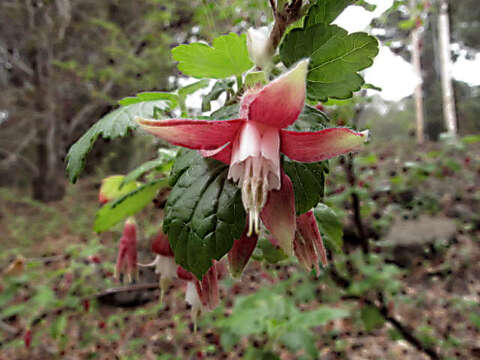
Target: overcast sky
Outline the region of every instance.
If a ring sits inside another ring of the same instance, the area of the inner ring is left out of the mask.
[[[419,80],[415,75],[411,65],[399,56],[394,54],[386,46],[381,46],[379,54],[376,58],[373,66],[365,71],[365,81],[382,88],[381,96],[386,100],[397,101],[412,94],[416,85]],[[372,19],[379,16],[389,8],[392,4],[394,0],[368,0],[368,2],[377,5],[375,12],[369,12],[358,6],[350,6],[338,17],[334,23],[339,25],[351,32],[366,30]],[[452,74],[455,79],[467,82],[472,85],[480,85],[480,56],[476,56],[475,60],[472,61],[465,58],[466,52],[457,61],[452,67]]]

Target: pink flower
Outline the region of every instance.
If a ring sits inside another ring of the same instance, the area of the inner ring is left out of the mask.
[[[291,181],[283,172],[280,165],[280,151],[293,160],[304,162],[316,162],[327,159],[359,149],[367,138],[367,132],[357,132],[344,128],[331,128],[316,132],[296,132],[283,129],[295,122],[303,109],[306,92],[306,78],[309,60],[302,60],[292,69],[262,88],[248,90],[241,100],[239,118],[221,121],[174,119],[166,120],[136,119],[143,129],[175,145],[200,150],[203,156],[212,157],[230,165],[228,177],[238,184],[242,191],[242,201],[248,216],[248,237],[260,230],[260,218],[266,227],[279,242],[283,250],[288,254],[293,254],[293,243],[296,225],[293,187]]]
[[[248,262],[256,246],[258,239],[258,235],[255,233],[250,236],[247,235],[247,230],[246,228],[240,239],[235,239],[231,249],[228,254],[228,260],[229,264],[230,272],[232,276],[236,277],[240,276]]]
[[[119,243],[119,248],[116,265],[115,272],[115,276],[118,280],[121,274],[126,274],[130,283],[132,280],[132,276],[138,278],[137,265],[137,227],[134,218],[129,218],[125,223],[123,233]]]
[[[169,242],[167,235],[160,230],[156,237],[152,240],[152,251],[157,254],[155,259],[152,263],[146,266],[155,266],[155,273],[160,276],[160,287],[161,291],[160,300],[163,301],[163,297],[165,290],[169,284],[171,280],[176,277],[177,270],[177,266],[174,259],[174,255]]]
[[[300,263],[309,271],[314,267],[318,275],[319,272],[318,257],[320,257],[323,266],[328,265],[326,252],[323,243],[313,211],[311,210],[297,217],[296,222],[296,229],[294,243],[294,251]]]
[[[214,260],[212,265],[200,281],[191,273],[186,270],[182,267],[178,265],[177,272],[177,276],[181,279],[187,281],[187,285],[185,297],[186,301],[191,307],[192,318],[195,324],[197,316],[204,310],[212,310],[219,304],[219,290],[218,286],[219,274],[217,270],[217,266],[219,263]]]

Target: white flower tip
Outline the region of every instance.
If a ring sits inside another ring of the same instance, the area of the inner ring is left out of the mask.
[[[364,141],[367,142],[368,142],[370,137],[369,130],[365,130],[360,132],[361,133],[363,137],[365,137]]]

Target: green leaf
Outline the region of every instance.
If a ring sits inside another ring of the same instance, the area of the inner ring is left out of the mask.
[[[367,305],[362,308],[361,314],[361,318],[366,330],[366,331],[370,331],[380,327],[384,324],[385,320],[384,318],[376,307],[369,305]]]
[[[294,123],[288,127],[288,130],[299,131],[317,131],[322,130],[328,127],[330,121],[325,113],[309,105],[305,105],[302,112]]]
[[[50,335],[53,339],[57,339],[60,335],[63,335],[67,325],[68,321],[67,317],[66,315],[62,315],[58,317],[57,317],[52,323],[50,327]]]
[[[257,249],[261,249],[261,258],[265,259],[269,263],[276,263],[283,260],[287,259],[288,257],[279,246],[274,246],[268,239],[264,238],[259,238],[257,245]]]
[[[187,96],[192,94],[201,89],[205,88],[209,86],[209,80],[201,80],[195,82],[191,84],[189,84],[179,89],[178,92],[179,96],[184,99]]]
[[[357,72],[373,65],[373,58],[378,54],[378,43],[375,38],[365,33],[356,33],[348,34],[346,30],[334,25],[317,24],[312,26],[294,29],[285,36],[280,48],[280,55],[284,64],[288,67],[303,58],[310,58],[309,70],[307,77],[307,98],[313,101],[326,101],[329,97],[343,99],[351,97],[354,91],[358,91],[364,83],[363,79]]]
[[[123,106],[134,104],[145,101],[153,101],[162,100],[168,102],[168,105],[164,107],[166,110],[170,111],[178,106],[178,95],[172,93],[160,92],[143,92],[137,94],[133,97],[128,97],[121,99],[118,103]]]
[[[318,24],[323,24],[327,25],[334,21],[346,7],[353,4],[356,0],[322,0],[311,7],[305,19],[305,27],[312,26]]]
[[[171,246],[175,256],[175,261],[200,279],[211,265],[214,258],[218,260],[230,250],[234,240],[240,237],[244,229],[245,223],[245,213],[241,200],[241,193],[237,186],[227,180],[228,167],[219,161],[204,158],[194,151],[183,149],[178,152],[177,159],[171,172],[170,183],[173,187],[165,208],[164,230],[168,235]]]
[[[283,169],[292,181],[295,197],[295,206],[297,215],[302,214],[314,208],[324,195],[324,183],[325,179],[324,174],[325,170],[325,166],[323,162],[313,163],[302,163],[285,159],[283,163]]]
[[[319,228],[327,247],[331,250],[338,253],[342,251],[343,239],[343,229],[342,224],[333,210],[323,203],[319,203],[314,210],[314,212]]]
[[[383,89],[379,87],[374,85],[375,84],[368,83],[364,83],[364,85],[362,87],[365,89],[369,89],[381,92],[382,90]]]
[[[141,186],[118,199],[105,205],[97,212],[94,227],[95,232],[102,232],[107,230],[129,216],[131,216],[140,211],[154,199],[159,189],[167,185],[167,179],[158,179]]]
[[[240,36],[234,33],[229,34],[219,37],[213,40],[213,46],[211,47],[202,43],[194,43],[186,45],[180,45],[172,50],[172,54],[174,59],[179,62],[178,67],[184,74],[199,78],[223,78],[240,75],[254,65],[249,58],[246,43],[246,34]]]
[[[231,104],[233,105],[228,105],[221,108],[217,110],[210,115],[210,118],[216,120],[223,120],[235,118],[238,118],[239,114],[239,104]]]
[[[210,103],[213,101],[218,99],[222,93],[227,92],[230,90],[234,83],[234,81],[232,80],[220,80],[215,83],[215,84],[211,90],[208,94],[203,96],[202,103],[202,112],[210,111],[211,109]]]
[[[172,149],[167,149],[161,148],[163,149],[159,149],[159,157],[155,159],[146,162],[142,164],[133,170],[124,177],[123,183],[127,183],[133,181],[134,181],[144,174],[154,169],[158,170],[162,170],[165,165],[173,161],[176,154],[176,151]]]
[[[267,84],[267,79],[266,75],[264,71],[255,71],[251,72],[248,72],[245,77],[245,85],[247,88],[251,88],[257,86],[263,86]]]
[[[136,189],[139,185],[134,181],[126,180],[124,175],[112,175],[102,180],[101,186],[99,191],[102,197],[108,201],[116,199]]]
[[[155,112],[159,109],[165,109],[165,101],[162,100],[158,101],[145,101],[121,107],[104,116],[96,123],[75,143],[71,146],[66,157],[67,163],[66,170],[71,183],[75,183],[85,164],[86,156],[99,136],[101,136],[106,139],[113,139],[126,136],[132,130],[136,129],[138,126],[134,121],[134,116],[149,117],[153,117]]]
[[[480,135],[470,135],[466,136],[461,139],[462,143],[469,145],[469,144],[473,144],[479,142],[480,142]]]

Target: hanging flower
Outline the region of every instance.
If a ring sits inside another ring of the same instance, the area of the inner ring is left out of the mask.
[[[330,128],[315,132],[299,132],[283,129],[295,122],[303,109],[306,92],[306,78],[309,60],[302,60],[289,71],[262,88],[248,89],[241,101],[238,119],[216,121],[179,119],[156,120],[139,118],[135,119],[143,129],[175,145],[200,150],[203,156],[212,157],[230,165],[228,176],[241,188],[243,205],[248,214],[248,225],[247,237],[260,231],[260,218],[266,227],[279,242],[283,250],[289,255],[293,255],[293,243],[296,225],[293,187],[290,179],[284,173],[280,165],[280,151],[293,160],[304,162],[316,162],[324,160],[359,149],[367,138],[367,132],[356,132],[346,128]]]
[[[197,316],[204,310],[212,310],[219,304],[219,290],[218,286],[219,274],[217,270],[217,265],[220,263],[214,260],[212,265],[200,281],[191,273],[186,270],[182,267],[178,265],[177,272],[177,277],[187,282],[187,286],[185,296],[186,302],[192,307],[191,312],[194,323],[195,325]]]
[[[311,210],[297,217],[296,222],[296,229],[294,243],[294,251],[300,263],[309,271],[315,268],[317,275],[319,272],[318,256],[319,258],[319,255],[323,266],[328,266],[327,257],[319,229],[313,211]]]
[[[159,232],[152,241],[151,249],[156,255],[155,259],[150,264],[137,264],[143,267],[155,267],[155,273],[159,275],[160,289],[160,300],[162,303],[165,290],[173,279],[176,277],[177,271],[177,266],[174,259],[174,255],[169,243],[168,237],[160,230]]]
[[[135,220],[133,218],[129,218],[125,223],[123,233],[119,243],[119,248],[115,270],[115,277],[118,281],[121,275],[126,274],[130,283],[132,280],[132,276],[138,279],[137,262],[137,228]]]

